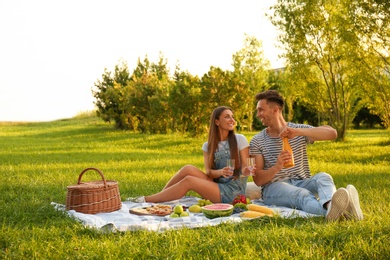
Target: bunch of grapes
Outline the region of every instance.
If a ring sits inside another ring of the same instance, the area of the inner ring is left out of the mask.
[[[241,208],[239,208],[235,207],[233,210],[233,214],[240,213],[248,210]]]
[[[198,200],[198,205],[202,207],[203,206],[204,206],[208,205],[213,204],[210,200],[206,199],[202,199]]]
[[[243,212],[248,210],[247,205],[243,203],[237,203],[234,205],[233,214],[234,214]]]

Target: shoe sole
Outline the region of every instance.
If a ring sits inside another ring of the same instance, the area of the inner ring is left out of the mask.
[[[349,194],[350,198],[350,203],[347,212],[349,215],[357,220],[362,220],[363,218],[363,213],[361,209],[360,204],[358,193],[356,189],[353,185],[347,185],[347,187],[346,188]]]
[[[339,188],[334,194],[332,197],[331,201],[330,210],[326,216],[326,220],[330,222],[333,222],[339,220],[341,216],[345,213],[349,204],[349,195],[348,191],[344,188]]]

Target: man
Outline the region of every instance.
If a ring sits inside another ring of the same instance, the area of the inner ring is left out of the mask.
[[[327,221],[337,221],[342,217],[359,220],[363,219],[363,214],[360,208],[358,192],[353,185],[349,185],[345,188],[336,189],[335,185],[331,176],[324,172],[319,173],[312,176],[309,167],[306,145],[316,141],[337,139],[337,132],[331,126],[324,126],[314,127],[309,125],[286,122],[282,113],[284,105],[283,97],[276,90],[267,90],[256,95],[257,105],[257,116],[266,128],[252,138],[250,145],[250,155],[255,158],[256,166],[256,173],[254,177],[255,184],[262,187],[262,197],[265,204],[295,208],[309,213],[326,216]],[[282,137],[288,137],[294,155],[282,150]],[[293,155],[295,166],[284,169],[283,164],[291,160]]]

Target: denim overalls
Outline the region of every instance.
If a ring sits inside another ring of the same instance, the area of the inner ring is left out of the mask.
[[[218,185],[220,190],[221,202],[224,203],[231,203],[238,194],[243,194],[245,195],[247,179],[249,177],[239,177],[234,180],[233,177],[229,178],[226,178],[222,176],[214,180]],[[230,159],[230,150],[227,146],[225,150],[215,152],[214,155],[215,159],[214,160],[216,169],[221,169],[227,166],[227,159]],[[241,175],[241,170],[239,174]]]

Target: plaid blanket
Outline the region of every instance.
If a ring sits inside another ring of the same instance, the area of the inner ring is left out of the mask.
[[[120,210],[108,213],[88,214],[80,213],[73,210],[67,211],[65,205],[53,202],[51,203],[55,209],[66,212],[71,217],[81,222],[84,226],[97,229],[103,232],[130,231],[140,230],[161,231],[184,228],[197,228],[209,226],[215,226],[224,223],[239,223],[245,220],[240,217],[239,214],[234,214],[228,217],[223,217],[211,219],[206,218],[202,213],[191,213],[189,217],[176,218],[157,216],[142,216],[129,213],[130,208],[151,206],[153,203],[135,203],[127,201],[124,201]],[[316,216],[311,214],[301,211],[283,207],[270,207],[282,217],[286,218],[303,217],[309,217]],[[199,198],[188,196],[178,200],[160,203],[166,205],[175,205],[180,204],[188,207],[196,203]],[[264,205],[261,200],[255,200],[251,202],[260,205]]]

